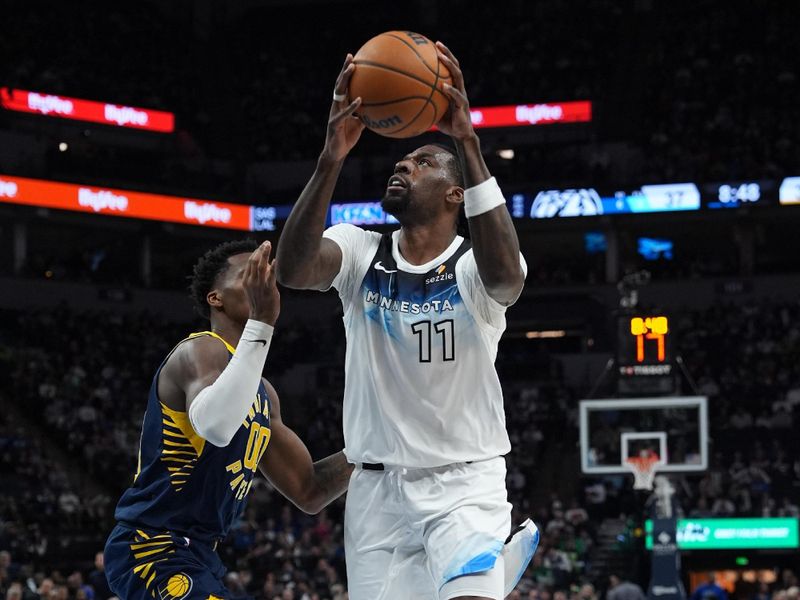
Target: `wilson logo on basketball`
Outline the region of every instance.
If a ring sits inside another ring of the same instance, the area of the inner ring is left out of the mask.
[[[424,36],[421,35],[414,32],[406,31],[406,35],[412,39],[416,45],[425,45],[429,44],[429,40]]]
[[[375,121],[365,114],[361,114],[361,118],[365,125],[371,129],[384,129],[404,123],[400,116],[396,115],[383,119]]]

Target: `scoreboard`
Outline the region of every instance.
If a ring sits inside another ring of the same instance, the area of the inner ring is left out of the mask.
[[[623,393],[628,392],[669,392],[674,384],[673,377],[673,336],[671,330],[670,318],[663,314],[627,314],[617,318],[617,344],[616,359],[618,370],[619,391]]]

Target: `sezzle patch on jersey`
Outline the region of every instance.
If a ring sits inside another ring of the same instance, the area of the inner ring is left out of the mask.
[[[453,280],[455,276],[452,270],[449,272],[445,272],[447,268],[447,263],[442,263],[435,271],[435,276],[425,279],[425,284],[428,285],[441,282]]]
[[[425,280],[425,284],[428,285],[439,282],[448,281],[454,279],[454,273],[446,273],[444,274],[436,275],[436,276],[429,278]]]

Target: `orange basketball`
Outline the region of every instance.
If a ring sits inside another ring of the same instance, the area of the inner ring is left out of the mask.
[[[405,31],[389,31],[376,36],[363,45],[354,56],[355,69],[349,84],[349,100],[361,96],[362,102],[357,114],[368,128],[383,136],[398,138],[413,137],[426,131],[440,120],[449,106],[449,98],[443,91],[443,82],[452,83],[450,72],[439,60],[435,44],[423,35]]]

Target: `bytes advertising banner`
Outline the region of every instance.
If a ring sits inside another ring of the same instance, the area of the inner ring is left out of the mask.
[[[0,88],[0,106],[8,110],[74,120],[93,122],[114,126],[146,130],[165,133],[173,132],[175,128],[175,119],[173,113],[168,112],[67,97],[8,88]]]
[[[133,191],[25,178],[0,174],[0,202],[127,218],[131,218],[248,231],[274,230],[278,212],[276,207],[256,206],[137,192]]]

